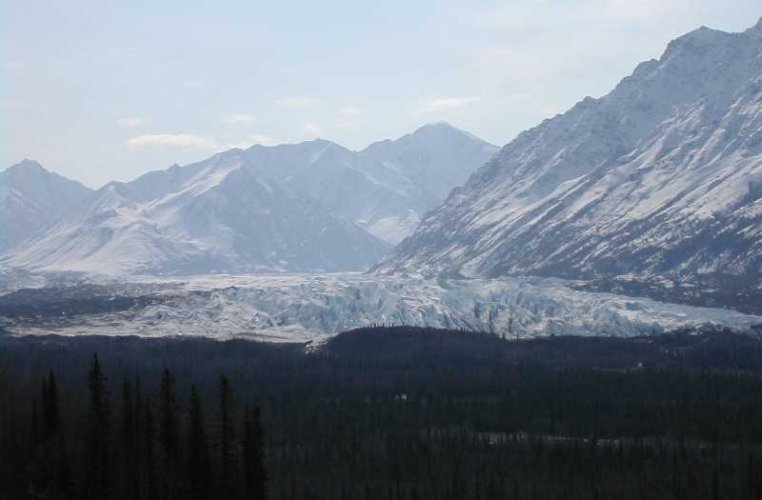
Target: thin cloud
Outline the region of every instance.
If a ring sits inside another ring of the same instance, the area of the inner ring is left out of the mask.
[[[478,102],[480,98],[476,96],[470,96],[466,97],[455,97],[431,99],[422,100],[418,109],[418,113],[433,113],[457,109],[469,106]]]
[[[363,109],[355,107],[344,107],[340,109],[336,112],[340,115],[347,116],[355,116],[363,113],[364,111]]]
[[[23,67],[23,63],[19,61],[10,60],[2,61],[2,65],[3,69],[10,70],[14,70],[19,69]]]
[[[175,149],[193,151],[207,151],[214,150],[219,148],[217,142],[209,138],[199,136],[184,134],[149,134],[132,137],[125,142],[130,150],[149,149]]]
[[[117,120],[117,123],[120,127],[128,129],[137,128],[144,126],[148,124],[148,120],[140,117],[129,116],[131,117],[122,117]]]
[[[226,117],[222,120],[226,123],[233,124],[251,123],[255,121],[256,117],[252,115],[248,114],[234,114]]]
[[[317,101],[316,99],[306,98],[291,97],[277,100],[276,104],[286,107],[293,108],[303,108],[308,107],[316,103]]]
[[[270,136],[262,134],[253,134],[249,137],[253,144],[257,144],[267,146],[277,145],[280,141]]]
[[[674,0],[668,3],[661,0],[592,0],[587,2],[560,2],[530,1],[514,2],[476,12],[475,17],[476,25],[483,28],[534,33],[541,33],[540,29],[571,28],[594,25],[594,23],[637,22],[660,20],[681,12],[689,11],[694,4],[687,0]]]
[[[202,81],[198,80],[191,79],[187,79],[187,80],[182,81],[181,85],[185,88],[190,89],[194,89],[194,90],[206,88],[206,83]]]
[[[501,97],[501,101],[505,103],[510,103],[520,101],[525,101],[533,98],[532,94],[526,93],[514,93],[516,94],[511,94]]]
[[[321,127],[313,123],[306,123],[303,128],[305,135],[311,138],[319,137],[321,135],[322,131]]]

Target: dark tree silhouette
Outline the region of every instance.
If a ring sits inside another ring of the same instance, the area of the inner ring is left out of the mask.
[[[190,404],[188,414],[187,441],[187,457],[186,466],[188,481],[188,498],[199,500],[210,499],[212,490],[211,458],[201,399],[194,384],[191,388]]]
[[[260,411],[258,407],[252,407],[247,404],[244,410],[243,433],[243,467],[245,494],[245,499],[264,500],[267,496],[267,483],[268,479],[264,463],[264,433],[262,428]]]
[[[129,499],[137,498],[139,493],[140,478],[139,471],[139,455],[140,447],[138,438],[140,430],[140,424],[137,404],[140,400],[138,385],[133,383],[129,377],[125,376],[122,385],[122,407],[120,424],[121,428],[121,456],[122,472],[120,480],[120,486],[124,498]]]
[[[158,498],[158,492],[155,443],[156,435],[155,425],[152,407],[150,399],[145,397],[142,405],[143,411],[143,427],[142,454],[143,458],[142,462],[141,481],[141,498],[152,500]]]
[[[100,499],[105,498],[109,495],[112,483],[110,463],[111,461],[109,443],[110,409],[108,399],[108,393],[106,385],[106,377],[102,371],[98,355],[95,353],[88,376],[88,386],[90,394],[90,400],[88,414],[88,422],[86,434],[88,474],[84,480],[86,484],[85,495],[87,499]]]
[[[236,438],[235,433],[234,398],[232,386],[228,377],[222,376],[220,380],[219,389],[219,432],[218,441],[219,449],[220,481],[218,492],[219,498],[224,500],[236,498],[237,492],[237,481]]]
[[[42,428],[43,440],[47,442],[52,440],[59,434],[61,425],[60,408],[60,399],[56,380],[52,369],[43,381],[42,388]]]
[[[178,404],[175,393],[175,379],[169,370],[165,369],[162,374],[159,395],[159,433],[162,462],[162,474],[161,478],[163,498],[175,498],[180,487],[179,474],[181,467],[180,461]]]

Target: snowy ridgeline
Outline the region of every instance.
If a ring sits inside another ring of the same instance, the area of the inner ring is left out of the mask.
[[[256,145],[246,150],[231,149],[194,164],[150,172],[128,183],[112,182],[96,191],[51,173],[34,161],[24,161],[0,173],[0,265],[37,272],[78,272],[115,275],[126,274],[190,275],[209,273],[304,272],[362,271],[382,258],[391,246],[413,232],[423,214],[443,201],[452,188],[462,184],[475,169],[487,161],[498,148],[445,123],[428,124],[396,140],[380,141],[361,151],[351,151],[330,141],[320,140],[269,147]]]
[[[702,28],[672,41],[660,59],[643,62],[609,94],[598,99],[586,98],[567,111],[519,135],[437,209],[429,213],[412,236],[402,242],[377,269],[385,273],[400,272],[488,277],[531,274],[576,279],[628,276],[644,279],[667,275],[695,283],[708,283],[731,289],[742,285],[757,290],[762,284],[762,21],[743,33],[728,33]]]
[[[19,293],[0,294],[0,308],[6,315],[4,327],[9,333],[26,335],[49,334],[75,335],[204,336],[215,338],[249,337],[272,341],[302,341],[315,340],[357,327],[379,324],[409,325],[464,329],[491,332],[497,335],[528,337],[557,334],[628,336],[667,332],[680,328],[728,327],[740,331],[762,335],[762,318],[722,309],[701,308],[662,303],[648,299],[578,291],[569,287],[571,283],[553,279],[515,278],[500,280],[466,280],[402,278],[386,278],[348,273],[319,275],[298,275],[202,276],[185,279],[138,279],[130,283],[103,283],[96,285],[77,285],[53,293],[51,299],[41,295],[29,299],[37,308],[34,314],[8,315],[9,303],[19,300]],[[67,301],[91,304],[99,300],[106,305],[103,309],[84,314],[67,313]],[[109,303],[124,302],[125,297],[133,301],[129,307],[108,307]],[[50,307],[45,307],[46,300],[51,300]]]

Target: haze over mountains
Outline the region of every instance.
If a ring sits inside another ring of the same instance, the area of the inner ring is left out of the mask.
[[[461,183],[498,149],[443,122],[423,127],[395,141],[383,141],[355,153],[325,139],[272,147],[254,146],[246,150],[233,149],[191,165],[148,173],[128,183],[113,182],[94,192],[45,170],[35,162],[25,161],[7,170],[0,179],[7,209],[4,216],[14,221],[4,239],[5,265],[35,271],[75,271],[99,274],[191,274],[221,272],[301,271],[306,272],[365,269],[388,252],[390,245],[413,231],[424,212],[444,200],[451,188]]]
[[[376,270],[383,273],[438,274],[487,277],[529,274],[570,278],[613,278],[660,279],[665,276],[676,282],[692,281],[723,287],[745,286],[759,290],[762,285],[762,21],[743,33],[727,33],[702,27],[671,42],[660,59],[643,62],[609,94],[599,99],[586,98],[567,111],[521,134],[452,194],[440,208],[427,215],[413,236],[402,242]]]

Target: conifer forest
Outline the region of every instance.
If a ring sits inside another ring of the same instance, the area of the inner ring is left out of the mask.
[[[629,338],[558,337],[533,340],[506,340],[484,334],[401,327],[351,331],[318,346],[264,344],[237,340],[40,337],[0,341],[0,497],[54,499],[350,499],[737,498],[762,498],[762,340],[726,332]]]

